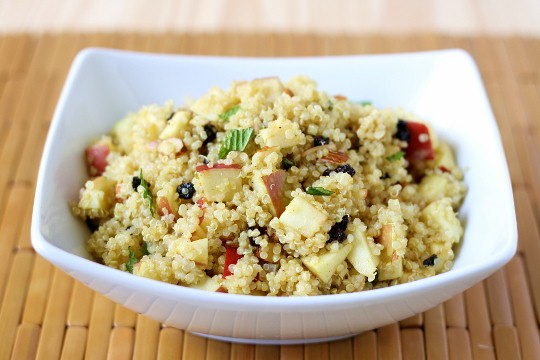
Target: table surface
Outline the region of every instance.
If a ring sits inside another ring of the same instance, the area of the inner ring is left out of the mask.
[[[199,32],[274,32],[281,33],[294,32],[326,34],[399,34],[415,32],[438,32],[466,35],[531,35],[540,36],[540,0],[328,0],[113,0],[0,0],[0,33],[63,31],[125,31],[162,32],[166,31],[194,33]]]
[[[128,359],[171,358],[281,359],[373,359],[377,358],[482,359],[540,359],[540,339],[538,333],[540,314],[540,235],[540,69],[540,39],[517,37],[466,37],[431,34],[405,36],[303,35],[280,34],[268,35],[246,34],[168,34],[164,35],[99,33],[81,34],[0,36],[0,199],[0,330],[0,359],[13,358],[67,359],[92,358]],[[380,53],[461,47],[470,52],[477,61],[499,125],[511,173],[520,236],[518,252],[508,265],[480,284],[429,311],[405,320],[343,341],[301,346],[257,346],[233,344],[205,339],[160,324],[117,305],[72,279],[35,254],[30,243],[31,207],[39,158],[55,104],[69,66],[77,50],[88,46],[103,46],[157,52],[219,55],[273,56]]]

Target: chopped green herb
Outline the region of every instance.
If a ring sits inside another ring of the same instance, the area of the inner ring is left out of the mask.
[[[328,100],[327,107],[328,111],[332,111],[334,106],[333,102],[330,100]]]
[[[309,187],[306,189],[306,193],[311,195],[315,195],[328,196],[333,194],[333,191],[328,190],[322,187]]]
[[[386,158],[389,161],[395,161],[399,160],[403,158],[405,154],[403,151],[399,151],[391,155]]]
[[[234,115],[241,109],[239,105],[236,105],[219,115],[219,118],[225,122],[228,122],[230,117]]]
[[[289,170],[291,167],[295,166],[295,163],[289,159],[285,157],[282,160],[281,164],[281,168],[285,170]]]
[[[147,199],[149,204],[149,208],[153,218],[154,216],[153,201],[153,197],[151,192],[149,183],[143,178],[143,172],[141,167],[140,172],[140,177],[139,175],[140,181],[140,185],[142,186],[144,190],[142,195],[143,199]]]
[[[230,151],[244,151],[246,148],[253,134],[254,130],[253,128],[249,128],[245,129],[233,129],[228,131],[225,139],[221,146],[219,153],[219,159],[224,159]]]
[[[372,102],[370,101],[351,101],[351,103],[359,105],[366,106],[372,105]]]
[[[136,258],[134,250],[130,247],[128,247],[129,253],[129,259],[126,264],[126,266],[127,270],[131,273],[133,273],[133,267],[138,261],[138,259]]]
[[[141,252],[142,256],[147,255],[149,255],[150,254],[148,250],[148,244],[147,242],[143,242],[142,246],[141,247]]]

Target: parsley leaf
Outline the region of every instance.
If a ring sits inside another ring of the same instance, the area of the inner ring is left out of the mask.
[[[306,189],[306,193],[311,195],[315,195],[328,196],[333,194],[333,191],[328,190],[322,187],[309,187]]]
[[[285,170],[289,170],[291,167],[295,166],[295,163],[291,160],[285,157],[282,160],[281,164],[281,168]]]
[[[147,242],[143,242],[143,243],[140,250],[143,257],[144,255],[148,255],[150,254],[148,250],[148,244]]]
[[[366,106],[372,105],[372,102],[370,101],[363,100],[365,101],[351,101],[351,103],[359,105]]]
[[[385,158],[389,161],[395,161],[399,160],[403,158],[405,154],[403,151],[399,151]]]
[[[131,273],[133,273],[133,267],[138,261],[138,259],[136,258],[134,250],[130,247],[128,247],[129,253],[129,259],[126,264],[126,266],[127,270]]]
[[[147,199],[149,204],[149,207],[152,217],[154,217],[153,201],[153,197],[151,192],[149,183],[144,179],[143,174],[142,167],[140,170],[140,175],[139,177],[141,182],[140,185],[144,188],[143,193],[142,195],[143,199]]]
[[[219,115],[219,118],[225,122],[228,122],[230,117],[234,115],[241,109],[240,106],[241,105],[236,105]]]
[[[327,107],[328,111],[332,111],[334,106],[333,102],[330,100],[328,100]]]
[[[228,131],[225,139],[221,146],[219,153],[219,159],[224,159],[230,151],[244,151],[246,148],[253,134],[254,130],[253,128],[249,128],[245,129],[233,129]]]

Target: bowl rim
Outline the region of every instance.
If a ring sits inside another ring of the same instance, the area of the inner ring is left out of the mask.
[[[490,274],[512,258],[517,248],[517,226],[509,172],[498,129],[477,67],[472,57],[463,49],[450,49],[389,54],[283,57],[248,57],[158,54],[103,48],[86,48],[79,52],[70,69],[57,104],[44,147],[37,179],[31,226],[31,241],[36,252],[51,262],[76,272],[73,265],[81,262],[77,268],[84,268],[84,273],[91,274],[97,279],[108,278],[123,286],[134,289],[144,288],[157,296],[196,301],[202,300],[215,306],[236,308],[240,305],[250,310],[265,311],[297,311],[301,308],[308,310],[330,305],[345,307],[356,306],[360,303],[368,303],[386,301],[408,295],[416,295],[423,292],[445,287],[457,281],[466,281],[466,275]],[[507,204],[505,217],[510,225],[503,236],[507,240],[492,257],[478,265],[470,264],[431,277],[389,287],[354,293],[306,296],[256,296],[222,293],[214,293],[136,276],[78,256],[55,246],[42,234],[40,213],[42,206],[42,194],[45,182],[44,175],[51,149],[53,136],[60,123],[63,111],[69,94],[73,87],[78,73],[88,60],[93,57],[138,58],[150,59],[154,58],[187,59],[198,61],[265,62],[353,60],[363,58],[374,58],[444,56],[448,54],[461,58],[472,66],[490,116],[489,122],[495,127],[498,136],[497,145],[504,159],[505,174],[501,174],[506,188],[504,203]],[[470,286],[481,280],[475,280]]]

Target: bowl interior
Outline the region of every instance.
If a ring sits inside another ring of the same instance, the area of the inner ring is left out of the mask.
[[[465,234],[453,271],[459,269],[480,270],[497,262],[500,266],[514,254],[516,243],[516,229],[510,181],[498,130],[474,63],[465,52],[458,50],[408,54],[340,57],[264,59],[193,57],[153,55],[95,49],[82,52],[77,58],[72,68],[53,119],[42,161],[37,189],[33,223],[40,236],[32,238],[38,251],[45,246],[52,245],[74,255],[90,258],[84,246],[89,233],[85,225],[71,214],[69,202],[77,199],[79,190],[87,176],[82,155],[84,149],[91,139],[109,131],[113,124],[127,113],[147,104],[156,103],[162,104],[172,98],[178,105],[184,103],[186,97],[198,97],[215,85],[226,88],[232,80],[249,79],[276,75],[285,80],[296,74],[305,74],[315,79],[321,89],[331,94],[342,94],[353,100],[370,100],[378,107],[401,107],[417,114],[433,124],[438,136],[450,142],[455,150],[459,165],[464,168],[468,194],[459,214],[465,223]]]

